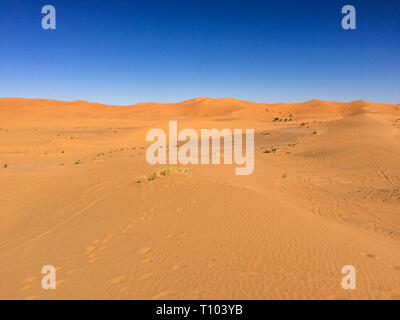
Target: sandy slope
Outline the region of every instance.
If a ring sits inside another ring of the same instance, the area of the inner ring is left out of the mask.
[[[314,100],[296,104],[260,104],[227,98],[219,99],[200,98],[173,104],[146,103],[133,106],[108,106],[81,101],[73,102],[3,98],[0,105],[0,299],[106,298],[115,299],[236,299],[296,298],[339,299],[400,298],[400,106],[364,102],[340,103]],[[145,162],[146,134],[150,128],[167,128],[169,120],[178,120],[179,128],[252,128],[256,129],[255,170],[251,176],[234,176],[234,166],[191,166],[192,175],[174,174],[146,183],[138,183],[139,177],[150,174],[154,168]],[[57,290],[47,292],[41,288],[41,268],[48,264],[57,266]],[[348,291],[341,288],[342,266],[355,265],[357,272],[357,289]],[[276,153],[263,153],[273,147],[278,148]]]

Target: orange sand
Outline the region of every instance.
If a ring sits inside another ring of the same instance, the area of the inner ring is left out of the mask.
[[[81,102],[1,98],[0,108],[0,299],[345,299],[400,299],[400,106],[365,102],[339,103],[314,100],[295,104],[260,104],[232,99],[199,98],[175,104],[144,103],[133,106],[110,106]],[[232,165],[190,165],[191,175],[177,173],[145,183],[138,183],[139,176],[150,174],[154,168],[146,163],[146,132],[152,128],[168,128],[168,120],[178,120],[179,128],[255,128],[255,170],[251,176],[235,176]],[[41,268],[47,264],[57,267],[57,289],[46,291],[41,288]],[[343,290],[341,268],[351,264],[357,269],[357,290]],[[289,119],[293,121],[272,122],[276,117]],[[276,153],[263,153],[272,147],[279,148]]]

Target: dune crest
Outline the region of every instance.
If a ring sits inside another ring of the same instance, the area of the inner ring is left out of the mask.
[[[142,115],[174,116],[200,118],[234,117],[242,119],[259,120],[270,120],[280,116],[287,117],[291,114],[300,116],[315,115],[319,116],[328,115],[337,116],[358,114],[368,112],[380,112],[391,113],[395,111],[396,105],[366,102],[361,100],[347,103],[324,101],[316,99],[300,103],[279,103],[273,104],[259,103],[231,98],[216,98],[200,97],[176,103],[159,103],[149,102],[128,106],[115,106],[78,100],[71,102],[41,99],[0,98],[0,114],[9,117],[16,115],[29,118],[29,114],[24,116],[23,112],[30,112],[42,117],[52,117],[60,114],[59,108],[63,107],[63,117],[75,116],[77,111],[81,116],[112,117],[118,117]],[[96,112],[95,116],[90,112]]]

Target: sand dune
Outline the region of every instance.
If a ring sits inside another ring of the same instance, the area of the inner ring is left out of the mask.
[[[66,102],[53,100],[0,98],[0,299],[16,299],[327,299],[400,299],[400,106],[359,101],[345,103],[314,100],[302,103],[282,104],[257,103],[229,98],[215,99],[202,97],[177,103],[142,103],[130,106],[110,106],[82,101]],[[176,173],[138,184],[142,175],[150,175],[154,168],[146,162],[146,132],[151,128],[168,128],[168,120],[178,120],[180,128],[255,128],[255,170],[251,176],[234,176],[233,166],[191,165],[191,174]],[[57,290],[44,291],[41,286],[41,268],[48,264],[57,267]],[[357,269],[357,290],[343,290],[341,268],[351,264]]]

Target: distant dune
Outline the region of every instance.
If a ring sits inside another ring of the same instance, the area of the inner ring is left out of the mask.
[[[400,299],[400,106],[362,101],[346,102],[311,101],[287,104],[256,103],[228,98],[215,99],[201,97],[177,103],[141,103],[129,106],[113,106],[83,101],[66,102],[57,100],[0,98],[0,299],[348,299]],[[251,176],[236,176],[231,165],[190,165],[188,170],[171,170],[167,176],[155,175],[152,170],[166,166],[150,166],[146,161],[146,133],[153,128],[168,129],[168,120],[177,120],[179,128],[255,129],[255,170]],[[42,267],[49,264],[57,267],[57,289],[46,291],[41,288]],[[353,265],[357,271],[357,290],[344,290],[341,285],[344,265]]]
[[[176,103],[140,103],[129,106],[113,106],[79,100],[71,102],[41,99],[0,98],[0,112],[5,116],[16,114],[23,117],[32,117],[36,115],[42,117],[71,117],[79,115],[85,117],[107,117],[111,116],[122,117],[129,115],[142,117],[147,115],[151,117],[155,115],[168,117],[173,116],[183,116],[197,118],[233,117],[256,120],[270,120],[280,116],[288,118],[290,114],[295,115],[339,116],[346,115],[351,115],[368,112],[377,112],[394,113],[399,106],[387,104],[366,102],[361,100],[347,103],[341,102],[333,102],[318,100],[312,100],[302,103],[280,103],[274,104],[258,103],[230,98],[223,98],[215,99],[203,97]],[[24,115],[23,111],[29,113]],[[62,112],[58,109],[62,107]]]

